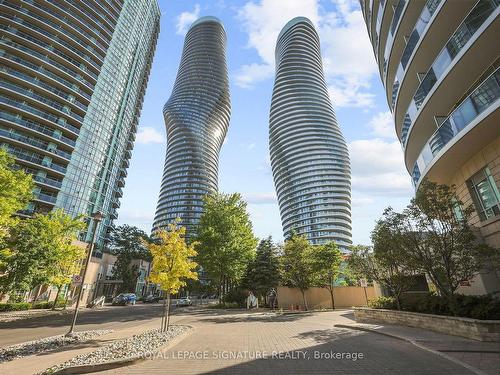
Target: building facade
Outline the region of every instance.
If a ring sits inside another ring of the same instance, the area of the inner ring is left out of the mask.
[[[336,242],[342,250],[347,250],[352,243],[351,236],[351,199],[350,166],[347,146],[337,122],[328,93],[323,72],[319,38],[311,21],[303,17],[297,17],[287,23],[278,37],[275,54],[276,58],[276,73],[270,112],[269,133],[269,144],[272,170],[279,204],[284,235],[286,239],[293,233],[305,235],[312,244],[321,244],[332,241]]]
[[[116,218],[135,136],[149,73],[158,36],[160,12],[156,0],[90,0],[85,2],[72,0],[0,0],[0,145],[14,155],[18,164],[33,176],[35,183],[35,198],[21,214],[29,215],[61,208],[71,215],[89,215],[98,210],[106,214],[99,230],[99,240],[103,240],[112,221]],[[82,233],[82,240],[90,242],[90,231]]]
[[[500,111],[500,74],[499,68],[500,45],[497,40],[500,30],[499,10],[500,0],[469,0],[465,1],[427,0],[360,0],[361,6],[390,108],[394,118],[395,130],[403,148],[406,167],[416,189],[424,178],[443,184],[455,185],[459,196],[466,206],[473,204],[475,211],[471,224],[478,229],[478,235],[488,244],[500,250]],[[500,291],[500,274],[496,272],[481,273],[471,285],[465,285],[460,292],[481,294]]]
[[[167,135],[167,148],[159,198],[152,232],[165,227],[179,217],[182,220],[179,224],[186,227],[188,236],[192,233],[203,211],[203,197],[218,190],[218,167],[219,153],[228,129],[230,117],[230,105],[229,84],[226,59],[226,34],[222,23],[216,17],[202,17],[192,24],[186,36],[179,69],[172,93],[163,110]]]

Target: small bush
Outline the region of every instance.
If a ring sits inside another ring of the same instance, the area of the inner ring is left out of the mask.
[[[488,295],[478,296],[455,295],[451,301],[432,293],[430,294],[406,294],[401,297],[401,310],[413,312],[440,315],[444,315],[486,320],[500,320],[500,301]],[[379,309],[396,309],[396,305],[393,297],[381,297],[369,301],[369,307]]]
[[[14,303],[0,303],[0,312],[15,311],[29,310],[32,307],[30,303],[24,302],[18,302]]]
[[[372,299],[368,301],[368,305],[370,308],[379,309],[396,309],[396,302],[394,298],[392,297],[386,297],[382,296],[375,299]]]
[[[234,302],[230,303],[226,303],[222,302],[224,303],[210,304],[208,307],[212,309],[231,309],[240,308],[239,304]]]
[[[246,307],[246,299],[248,295],[248,292],[240,288],[235,288],[228,292],[221,300],[225,303],[235,303],[241,307]]]

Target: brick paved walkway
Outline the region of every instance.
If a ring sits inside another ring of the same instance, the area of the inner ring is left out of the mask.
[[[199,311],[176,322],[196,327],[193,333],[175,346],[155,358],[130,367],[107,371],[106,374],[275,374],[419,374],[425,375],[440,374],[471,374],[472,372],[444,358],[420,349],[409,343],[377,334],[332,327],[337,323],[352,322],[350,313],[341,311],[299,315],[286,315],[277,317],[269,314],[256,314],[204,311]],[[318,355],[331,356],[331,352],[342,353],[362,353],[364,359],[315,359]],[[253,358],[259,354],[267,359]]]

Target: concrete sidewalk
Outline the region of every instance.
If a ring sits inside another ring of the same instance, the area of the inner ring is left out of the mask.
[[[343,323],[334,325],[337,327],[377,333],[412,343],[422,349],[427,350],[456,362],[457,363],[462,363],[477,374],[481,374],[496,375],[500,374],[500,343],[496,342],[483,342],[434,332],[426,330],[409,327],[394,325],[385,325],[354,323]]]

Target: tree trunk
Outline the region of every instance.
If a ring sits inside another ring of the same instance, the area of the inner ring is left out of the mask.
[[[161,327],[160,331],[163,332],[164,330],[164,326],[166,310],[166,300],[164,295],[163,302],[163,309],[161,317]]]
[[[57,291],[56,296],[51,309],[53,312],[56,308],[56,307],[59,296],[62,286],[63,285],[59,285]]]
[[[165,331],[168,331],[169,327],[170,317],[170,308],[171,302],[170,293],[167,293],[167,306],[166,329]]]
[[[329,288],[330,295],[331,299],[332,306],[332,310],[335,310],[334,296],[333,292],[333,288]]]
[[[397,310],[401,310],[400,294],[396,294],[395,297],[396,302]]]
[[[308,309],[307,301],[305,295],[305,291],[301,289],[301,292],[303,297],[304,307],[307,312]]]

